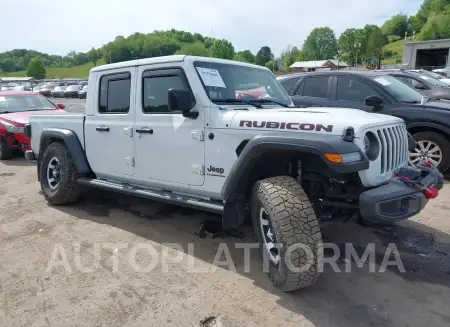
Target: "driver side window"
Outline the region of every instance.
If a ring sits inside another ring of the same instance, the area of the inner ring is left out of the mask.
[[[337,84],[337,92],[336,96],[338,101],[347,101],[351,102],[364,103],[366,97],[371,96],[377,96],[381,97],[378,92],[368,85],[353,78],[345,77],[338,77]]]

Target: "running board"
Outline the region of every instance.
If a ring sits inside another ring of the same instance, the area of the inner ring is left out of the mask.
[[[118,192],[131,195],[149,199],[192,208],[198,209],[214,213],[222,214],[224,205],[218,201],[210,201],[178,194],[169,191],[151,190],[137,187],[126,184],[117,183],[98,179],[84,178],[78,179],[78,184],[85,185]]]

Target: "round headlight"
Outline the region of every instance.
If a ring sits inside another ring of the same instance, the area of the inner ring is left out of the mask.
[[[369,159],[369,160],[373,161],[377,159],[379,155],[380,151],[380,145],[379,141],[377,137],[373,132],[370,131],[365,134],[364,139],[364,151]]]

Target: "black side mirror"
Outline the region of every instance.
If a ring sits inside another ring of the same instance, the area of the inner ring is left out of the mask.
[[[373,95],[374,96],[369,96],[364,99],[366,105],[372,107],[377,110],[381,110],[383,106],[383,100],[379,96]]]
[[[421,90],[425,90],[427,89],[425,85],[421,83],[417,83],[414,87],[416,89]]]
[[[191,111],[195,104],[195,100],[193,95],[191,91],[187,89],[168,89],[168,107],[169,111],[182,111],[183,116],[191,118],[197,118],[199,114],[198,112],[193,112]]]

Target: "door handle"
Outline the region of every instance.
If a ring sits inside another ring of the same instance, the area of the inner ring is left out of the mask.
[[[137,133],[142,134],[153,134],[153,129],[146,127],[142,127],[144,128],[137,128],[136,131]]]
[[[109,132],[110,128],[106,126],[97,126],[96,129],[96,131],[103,132]]]

